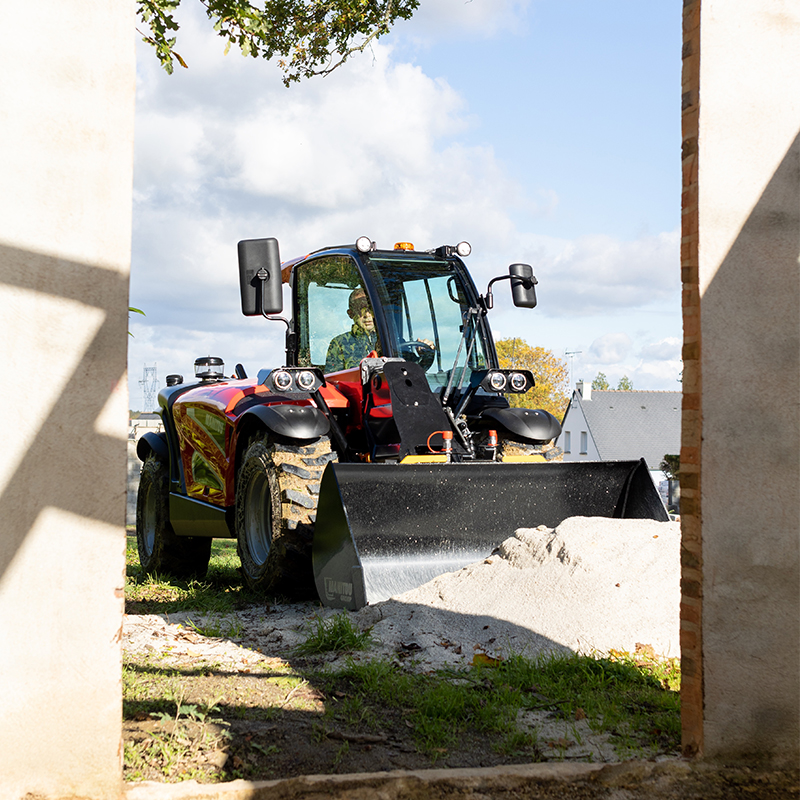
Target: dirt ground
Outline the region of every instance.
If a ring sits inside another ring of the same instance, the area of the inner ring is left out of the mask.
[[[242,780],[258,782],[284,780],[258,796],[301,799],[309,797],[461,798],[614,798],[618,800],[673,798],[692,800],[703,798],[800,798],[800,776],[797,771],[688,763],[675,752],[656,754],[646,761],[607,764],[602,770],[563,782],[518,779],[514,775],[464,781],[447,778],[465,768],[557,762],[563,766],[584,761],[607,761],[621,757],[597,748],[594,758],[585,748],[609,743],[591,743],[580,734],[580,720],[559,718],[558,708],[542,708],[552,727],[533,740],[521,738],[515,748],[490,735],[464,736],[447,747],[425,752],[419,747],[419,734],[401,709],[364,709],[345,680],[335,680],[325,675],[323,658],[285,660],[240,647],[225,638],[209,638],[156,617],[129,616],[125,637],[125,679],[129,684],[124,723],[127,781],[196,781],[201,784]],[[397,783],[385,776],[362,780],[353,774],[432,769],[454,771],[432,781],[404,780]],[[157,711],[159,704],[147,700],[149,689],[159,681],[159,693],[171,693],[182,712],[175,719]],[[338,776],[344,783],[322,790],[308,784],[308,775]],[[336,705],[343,714],[324,714],[326,705]]]
[[[198,658],[195,652],[190,660],[163,656],[126,657],[127,680],[138,681],[144,689],[158,671],[174,681],[178,701],[185,710],[175,719],[153,713],[159,704],[146,701],[128,703],[123,725],[126,748],[136,748],[137,758],[126,757],[127,779],[171,781],[194,777],[203,782],[237,779],[265,780],[306,775],[445,768],[485,767],[572,757],[585,757],[585,750],[579,750],[574,731],[579,725],[587,738],[592,735],[584,721],[558,719],[558,708],[552,709],[551,735],[535,743],[523,738],[513,747],[497,737],[463,735],[457,742],[424,753],[419,746],[419,736],[404,709],[376,708],[362,704],[345,679],[324,678],[319,661],[294,659],[291,664],[278,658],[254,658],[252,663],[220,663],[219,657]],[[336,715],[325,714],[326,704],[338,707]],[[203,638],[189,632],[185,633],[199,644]]]

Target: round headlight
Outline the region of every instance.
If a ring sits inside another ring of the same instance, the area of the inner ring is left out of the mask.
[[[315,382],[315,374],[309,371],[305,370],[298,374],[296,379],[299,387],[305,391],[309,391],[313,389]]]
[[[372,240],[366,236],[362,236],[357,239],[355,244],[358,251],[364,253],[368,252],[372,249],[373,245]]]
[[[510,378],[510,382],[511,388],[515,391],[520,392],[524,391],[527,385],[527,381],[525,376],[520,373],[513,373]]]
[[[280,390],[286,390],[290,388],[292,383],[291,374],[284,370],[280,370],[274,375],[273,382],[276,388]]]
[[[457,254],[461,257],[468,257],[471,253],[471,245],[465,241],[461,241],[456,247]]]
[[[506,376],[502,373],[496,372],[491,374],[489,384],[492,389],[496,391],[502,391],[506,386]]]
[[[206,380],[220,379],[224,377],[224,363],[221,358],[208,356],[196,359],[194,363],[195,377]]]

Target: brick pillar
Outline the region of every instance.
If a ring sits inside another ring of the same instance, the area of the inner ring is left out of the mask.
[[[684,330],[683,362],[682,434],[680,460],[681,525],[681,651],[682,673],[681,699],[682,707],[682,749],[686,756],[702,755],[703,746],[702,580],[702,514],[700,490],[700,461],[702,430],[702,380],[700,356],[701,341],[698,242],[698,128],[700,13],[700,0],[684,0],[683,19],[682,116],[682,224],[681,257],[683,326]]]

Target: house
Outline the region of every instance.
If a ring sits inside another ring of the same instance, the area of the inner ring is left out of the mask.
[[[590,382],[579,381],[562,422],[562,432],[555,443],[564,451],[563,461],[596,460],[630,460],[644,458],[655,484],[659,489],[666,504],[671,505],[677,498],[670,494],[670,485],[660,467],[665,454],[679,454],[681,439],[681,391],[610,391],[592,390]]]

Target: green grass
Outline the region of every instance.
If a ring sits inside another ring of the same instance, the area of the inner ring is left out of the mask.
[[[244,586],[239,569],[240,565],[235,540],[215,539],[212,544],[210,561],[206,578],[202,580],[181,580],[154,575],[145,575],[139,563],[135,534],[128,531],[126,558],[127,563],[125,593],[127,612],[140,614],[159,613],[167,614],[182,611],[195,611],[205,614],[224,614],[249,605],[266,602],[264,598],[250,591]],[[215,635],[229,635],[222,632]]]
[[[348,725],[380,726],[390,709],[398,713],[406,725],[412,728],[417,746],[435,759],[468,734],[487,737],[499,752],[516,753],[535,761],[539,754],[535,736],[519,731],[515,721],[520,710],[545,708],[566,721],[586,718],[592,730],[610,732],[616,746],[631,756],[677,751],[680,741],[679,695],[663,685],[658,673],[661,666],[639,666],[631,660],[597,659],[583,655],[541,657],[533,660],[515,656],[492,667],[474,666],[462,671],[448,670],[432,674],[411,674],[392,662],[350,663],[345,670],[314,677],[326,693],[343,698],[327,708],[332,719]]]
[[[367,649],[372,644],[373,640],[369,631],[361,631],[352,622],[346,613],[340,613],[326,620],[318,617],[309,624],[307,639],[295,648],[295,652],[299,655],[310,655],[328,652],[349,652]]]

